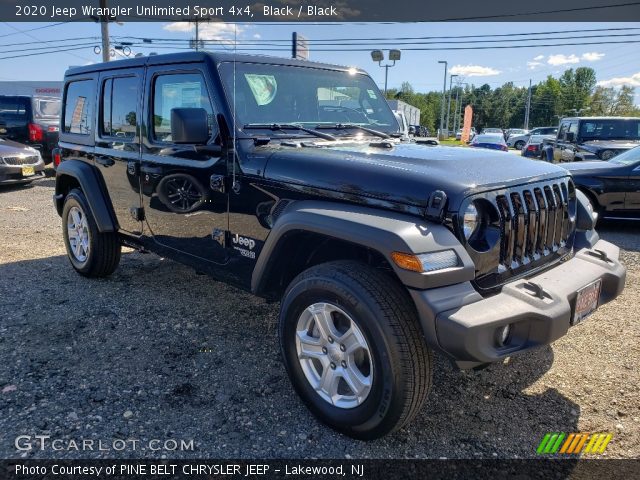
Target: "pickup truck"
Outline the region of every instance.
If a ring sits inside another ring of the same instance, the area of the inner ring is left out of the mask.
[[[561,120],[556,139],[544,141],[542,159],[548,161],[557,162],[569,162],[591,160],[609,160],[617,155],[634,147],[640,145],[640,118],[624,117],[570,117]]]

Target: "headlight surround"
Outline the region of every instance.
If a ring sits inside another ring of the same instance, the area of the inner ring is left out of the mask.
[[[478,228],[480,224],[479,219],[479,214],[474,202],[471,202],[467,207],[462,216],[462,224],[463,234],[466,240],[468,241]]]

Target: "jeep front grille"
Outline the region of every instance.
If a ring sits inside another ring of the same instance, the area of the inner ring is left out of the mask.
[[[543,182],[511,188],[486,194],[480,196],[496,207],[498,215],[495,224],[500,233],[499,243],[488,252],[478,252],[467,246],[469,252],[476,263],[477,272],[476,281],[481,288],[490,288],[500,285],[511,278],[545,266],[572,252],[575,214],[575,187],[569,178],[547,182]]]
[[[5,164],[10,165],[25,165],[36,164],[40,158],[36,155],[31,156],[23,156],[1,157]]]

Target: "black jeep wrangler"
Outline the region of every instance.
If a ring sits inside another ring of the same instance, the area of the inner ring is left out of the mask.
[[[62,233],[71,264],[82,276],[97,277],[111,274],[118,265],[122,245],[154,251],[281,304],[279,332],[284,362],[294,387],[311,411],[332,427],[356,438],[373,439],[400,428],[419,412],[432,384],[432,349],[444,353],[462,368],[478,367],[556,340],[602,304],[614,299],[624,287],[625,269],[618,261],[619,248],[597,237],[594,215],[565,170],[548,163],[533,162],[508,154],[459,148],[428,147],[401,141],[398,123],[374,81],[362,70],[280,58],[194,52],[132,59],[71,69],[66,73],[56,180],[55,205],[62,218]]]
[[[556,138],[551,140],[545,139],[543,143],[542,154],[544,160],[556,162],[566,162],[600,160],[607,161],[619,154],[640,145],[640,119],[632,117],[574,117],[561,119]]]

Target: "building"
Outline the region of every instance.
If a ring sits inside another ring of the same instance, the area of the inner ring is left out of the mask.
[[[63,81],[0,81],[0,95],[16,95],[37,96],[62,97]]]
[[[402,111],[406,118],[409,125],[420,125],[420,109],[400,100],[386,100],[393,111]]]

